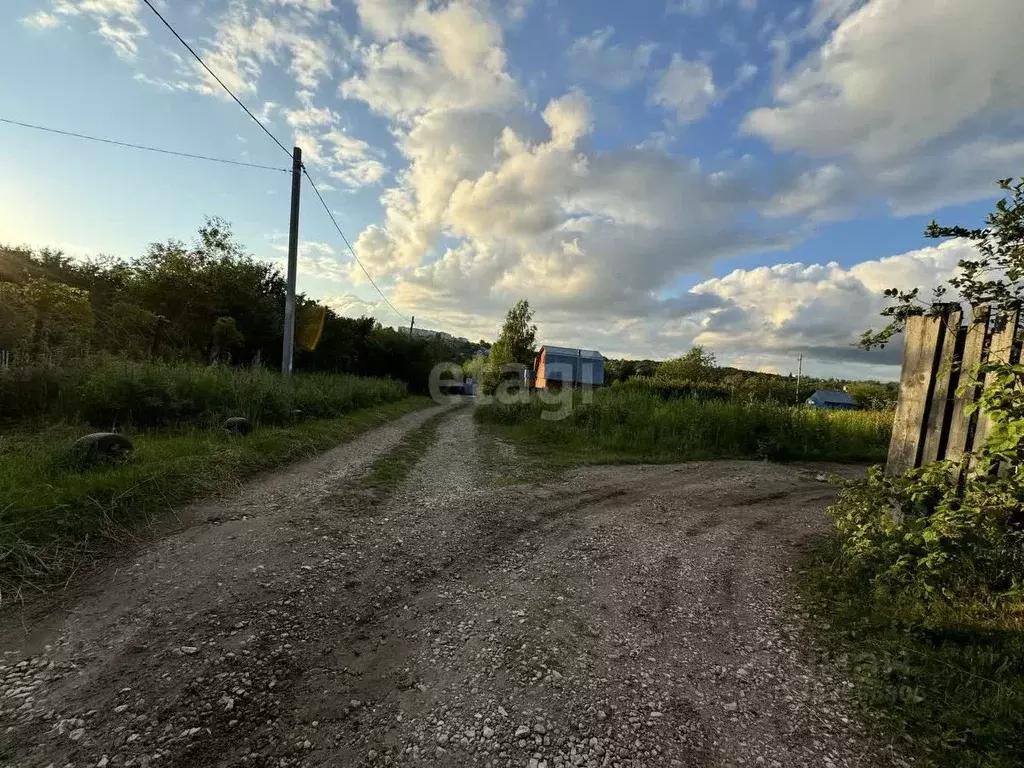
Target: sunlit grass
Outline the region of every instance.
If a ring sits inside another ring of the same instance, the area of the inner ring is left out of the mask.
[[[500,427],[506,434],[553,454],[584,461],[668,461],[725,458],[759,458],[777,460],[815,460],[844,462],[881,461],[886,456],[892,421],[892,413],[863,411],[829,411],[764,403],[728,403],[686,398],[665,401],[649,394],[616,388],[594,391],[592,403],[584,403],[578,394],[569,415],[561,419],[543,418],[556,412],[558,406],[546,405],[535,395],[526,402],[482,405],[477,411],[478,421]]]

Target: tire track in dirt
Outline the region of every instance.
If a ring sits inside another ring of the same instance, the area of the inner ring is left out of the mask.
[[[359,446],[250,486],[231,503],[204,505],[199,513],[230,520],[217,526],[201,525],[163,541],[115,577],[68,602],[67,614],[9,655],[27,665],[0,669],[3,716],[16,723],[7,738],[22,750],[22,765],[56,764],[138,766],[522,766],[528,768],[595,766],[858,765],[862,736],[844,720],[839,684],[804,662],[783,611],[782,590],[793,542],[822,527],[827,490],[799,469],[749,462],[698,463],[676,467],[590,467],[560,481],[493,485],[476,451],[481,439],[468,409],[443,419],[433,443],[404,483],[386,498],[371,500],[352,491],[354,478],[429,414],[419,414],[393,430],[366,435]],[[506,445],[494,453],[514,461],[514,449]],[[9,701],[29,703],[25,719]]]

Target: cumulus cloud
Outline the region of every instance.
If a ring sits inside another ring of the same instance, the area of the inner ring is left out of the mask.
[[[342,82],[341,95],[366,102],[374,111],[391,117],[408,119],[434,110],[503,105],[518,97],[518,88],[507,70],[500,25],[481,8],[468,2],[457,1],[433,9],[400,0],[387,0],[378,3],[360,0],[357,6],[363,26],[374,35],[375,40],[358,48],[356,53],[361,71]]]
[[[851,346],[865,329],[882,323],[877,313],[887,304],[882,292],[889,287],[931,287],[948,281],[960,259],[972,257],[976,253],[968,240],[951,240],[936,246],[844,267],[837,264],[780,264],[748,270],[736,270],[725,277],[704,281],[690,290],[713,295],[723,301],[723,308],[710,310],[694,340],[727,354],[750,356],[756,351],[769,356],[795,355],[803,352],[820,360],[845,361],[896,365],[899,361],[899,345],[891,345],[886,353],[869,356]]]
[[[716,99],[716,89],[710,67],[702,61],[688,61],[676,52],[672,57],[669,67],[662,72],[650,95],[650,102],[675,114],[679,123],[687,123],[702,117]]]
[[[774,104],[756,109],[745,117],[744,131],[761,137],[778,150],[795,151],[844,166],[844,173],[857,182],[841,188],[846,196],[881,194],[898,210],[913,210],[975,198],[992,192],[991,182],[1024,159],[1024,150],[1018,138],[1024,121],[1024,83],[1018,75],[1018,29],[1024,22],[1024,5],[1016,0],[995,0],[979,4],[946,1],[920,4],[897,0],[871,0],[863,4],[839,0],[818,0],[808,31],[817,34],[832,29],[824,43],[782,77],[774,89]]]
[[[618,43],[612,44],[611,40],[614,35],[614,27],[608,26],[575,39],[566,53],[572,74],[579,80],[594,82],[613,90],[623,90],[640,82],[645,76],[656,46],[652,43],[642,42],[633,47]]]

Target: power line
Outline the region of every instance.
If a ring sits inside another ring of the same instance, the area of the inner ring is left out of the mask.
[[[285,153],[292,157],[292,152],[279,141],[266,127],[244,104],[181,36],[154,6],[149,0],[142,0],[146,4],[175,37],[246,113]],[[378,293],[393,312],[403,319],[407,319],[405,315],[398,311],[376,283],[357,255],[338,224],[333,214],[320,193],[304,165],[301,169],[348,249],[354,259]]]
[[[59,135],[78,138],[111,145],[194,159],[203,160],[233,165],[289,173],[289,169],[263,165],[178,151],[131,143],[99,137],[32,124],[0,117],[0,123],[13,125]]]
[[[373,279],[368,271],[356,254],[354,250],[338,224],[333,214],[320,193],[307,170],[303,165],[303,171],[314,191],[348,249],[354,259],[370,282],[384,301],[390,307],[392,311],[404,320],[409,318],[397,310]]]
[[[189,44],[178,33],[149,0],[142,0],[178,40],[192,55],[199,63],[221,86],[257,125],[290,157],[292,153],[266,127],[245,105],[203,60]]]

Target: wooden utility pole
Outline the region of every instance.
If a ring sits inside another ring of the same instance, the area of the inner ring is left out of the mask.
[[[297,255],[299,228],[300,197],[302,173],[301,150],[297,145],[293,150],[291,205],[286,283],[286,296],[283,341],[283,349],[281,370],[283,375],[288,376],[292,373],[295,333],[296,311],[296,287]]]
[[[801,353],[798,358],[798,371],[796,391],[796,401],[799,405],[800,399],[800,389],[802,374],[802,360],[803,356]]]
[[[412,338],[415,319],[413,315],[411,319],[409,331],[409,336],[410,340]]]

